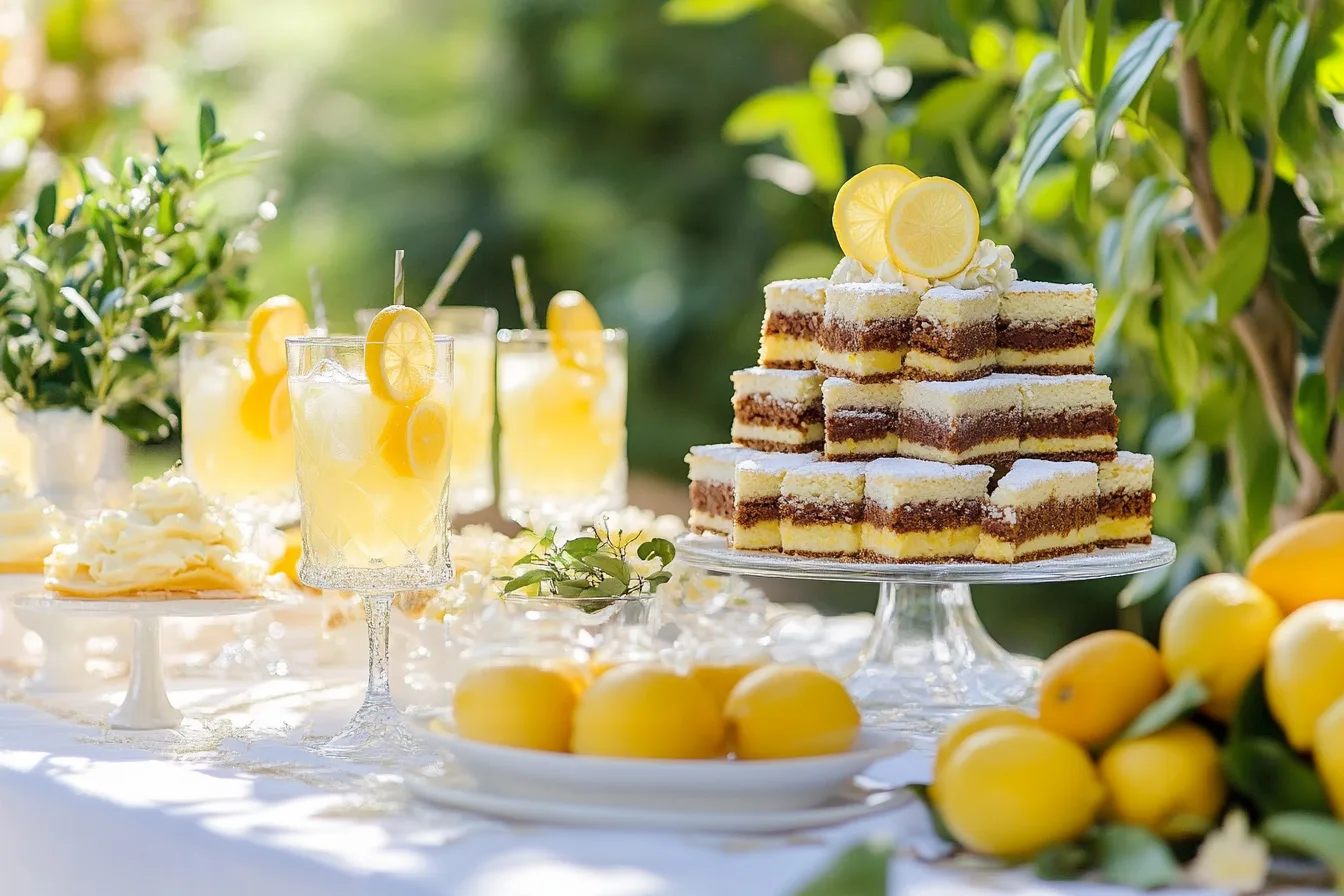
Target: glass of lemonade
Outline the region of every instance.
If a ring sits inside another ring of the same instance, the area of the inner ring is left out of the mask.
[[[626,506],[627,470],[626,442],[627,338],[624,330],[610,329],[563,334],[553,330],[501,330],[498,335],[497,384],[500,419],[501,513],[512,521],[535,528],[553,523],[567,531],[591,524],[600,513]]]
[[[248,334],[243,327],[191,334],[184,336],[180,353],[181,438],[184,470],[209,496],[233,504],[245,521],[280,526],[294,523],[298,516],[294,463],[294,443],[289,421],[288,401],[283,380],[272,384],[256,376],[248,360]]]
[[[443,306],[423,313],[434,334],[453,337],[452,469],[449,502],[451,511],[458,515],[475,513],[494,505],[495,337],[498,326],[498,312],[495,308],[479,306]],[[360,333],[366,332],[376,310],[363,309],[355,313]]]
[[[302,558],[299,565],[299,580],[312,588],[358,592],[363,600],[369,633],[369,681],[364,704],[344,730],[323,748],[327,755],[371,759],[403,757],[419,751],[390,697],[388,667],[389,616],[394,593],[443,587],[451,580],[449,492],[453,390],[453,339],[425,332],[423,344],[406,353],[402,341],[368,341],[360,337],[304,337],[287,339],[290,394],[294,426],[294,443],[301,510]],[[409,371],[414,397],[384,384]]]

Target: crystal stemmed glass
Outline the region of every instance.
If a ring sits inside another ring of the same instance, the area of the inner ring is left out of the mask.
[[[424,433],[413,424],[422,411],[442,422],[451,419],[453,358],[451,337],[435,336],[429,392],[409,407],[383,399],[371,388],[365,365],[365,351],[379,345],[358,337],[305,337],[286,340],[301,513],[302,557],[299,566],[299,580],[312,588],[358,592],[363,602],[369,636],[369,678],[364,703],[346,727],[322,749],[327,756],[377,761],[418,755],[420,749],[390,697],[388,647],[389,625],[394,593],[443,587],[450,581],[448,489],[451,451],[446,427]]]

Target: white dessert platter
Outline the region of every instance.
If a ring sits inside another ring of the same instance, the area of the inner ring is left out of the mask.
[[[906,752],[910,744],[890,731],[862,730],[852,750],[841,754],[787,760],[747,761],[724,759],[696,760],[635,759],[588,756],[516,748],[466,740],[455,735],[443,711],[410,716],[410,724],[421,737],[451,757],[476,783],[469,793],[511,799],[520,803],[704,814],[730,813],[765,814],[812,810],[825,805],[851,786],[855,778],[878,761]]]
[[[1176,558],[1175,544],[1155,535],[1151,544],[1100,549],[1092,552],[1014,564],[996,564],[979,562],[884,564],[795,557],[776,553],[732,550],[721,535],[684,535],[677,538],[678,559],[694,567],[727,574],[824,581],[879,583],[880,592],[872,631],[845,683],[869,725],[894,727],[909,735],[935,737],[963,713],[986,706],[1029,705],[1034,701],[1040,664],[1037,659],[1011,654],[990,637],[973,608],[970,584],[1023,584],[1089,580],[1130,575],[1167,566]]]
[[[132,620],[133,631],[130,680],[122,704],[109,715],[108,723],[111,728],[133,730],[151,730],[177,727],[183,717],[168,697],[163,670],[160,624],[162,618],[226,616],[257,612],[267,607],[269,602],[266,598],[211,597],[150,599],[74,599],[39,593],[16,598],[14,606],[21,618],[41,625],[43,616],[82,621],[103,618],[122,618]],[[83,641],[78,641],[77,645],[82,665]]]

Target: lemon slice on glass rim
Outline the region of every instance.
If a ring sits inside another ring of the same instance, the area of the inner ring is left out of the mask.
[[[943,177],[926,177],[902,189],[893,202],[885,231],[887,247],[891,260],[903,271],[931,280],[950,277],[964,269],[973,257],[979,240],[979,212],[972,197],[960,184]]]
[[[288,385],[284,376],[274,377],[258,377],[251,382],[244,392],[240,405],[240,413],[244,429],[260,440],[269,440],[288,433],[292,428],[292,420]]]
[[[833,211],[833,225],[838,243],[846,256],[856,259],[871,273],[888,256],[886,237],[887,223],[892,203],[903,188],[919,179],[907,168],[894,164],[883,164],[869,167],[850,178],[841,188],[837,195]]]
[[[546,325],[550,335],[552,351],[561,364],[599,375],[603,370],[604,344],[604,327],[596,311],[583,294],[573,290],[565,290],[555,295],[547,307]]]
[[[400,404],[413,404],[428,395],[433,388],[437,365],[437,355],[433,332],[420,312],[407,306],[393,305],[380,310],[370,324],[366,337],[365,356],[365,371],[374,395],[385,401]]]
[[[411,405],[398,405],[392,411],[379,438],[379,447],[382,457],[398,475],[419,479],[442,478],[449,455],[451,432],[451,418],[445,405],[433,398],[425,398]]]
[[[308,331],[308,322],[304,307],[295,299],[287,295],[277,295],[265,301],[252,312],[247,321],[247,346],[248,360],[257,381],[283,376],[287,369],[285,338],[295,336],[304,336]]]

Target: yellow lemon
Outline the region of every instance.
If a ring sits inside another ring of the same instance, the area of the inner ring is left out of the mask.
[[[1248,681],[1263,664],[1271,634],[1282,619],[1278,606],[1268,594],[1245,579],[1233,574],[1221,573],[1203,577],[1187,585],[1168,606],[1160,626],[1159,650],[1169,681],[1175,682],[1185,674],[1194,674],[1209,691],[1210,697],[1203,708],[1204,713],[1221,721],[1230,720]]]
[[[548,305],[546,322],[553,352],[561,363],[592,373],[600,373],[603,369],[603,325],[594,307],[580,292],[567,290],[556,294]]]
[[[667,759],[705,759],[722,755],[724,737],[723,720],[711,697],[698,683],[667,668],[643,664],[626,664],[609,669],[596,678],[581,697],[574,715],[572,749],[574,753],[604,756]]]
[[[399,404],[413,404],[428,395],[432,388],[437,366],[437,354],[432,330],[419,311],[409,307],[394,305],[381,309],[371,322],[366,338],[365,369],[373,394],[383,400]]]
[[[1271,712],[1282,728],[1290,745],[1301,752],[1312,749],[1317,720],[1344,692],[1344,600],[1331,600],[1312,603],[1290,614],[1274,631],[1270,638],[1265,666],[1265,692]]]
[[[567,751],[570,743],[576,696],[575,686],[561,671],[520,664],[483,666],[469,671],[458,685],[453,696],[454,717],[458,733],[466,739],[514,747],[559,752]]]
[[[1289,525],[1269,536],[1253,552],[1247,564],[1246,576],[1275,599],[1285,615],[1308,603],[1329,599],[1344,599],[1344,512],[1330,512],[1312,516]]]
[[[284,530],[285,546],[284,552],[273,564],[269,572],[271,574],[283,573],[291,582],[297,586],[301,585],[298,576],[297,567],[302,554],[302,542],[300,530],[296,529]]]
[[[724,710],[733,749],[738,758],[748,760],[805,757],[845,752],[851,748],[860,729],[860,714],[841,682],[818,670],[801,666],[771,665],[747,674],[731,691]]]
[[[1314,733],[1314,759],[1315,767],[1328,795],[1335,815],[1344,818],[1344,698],[1336,700],[1317,720]]]
[[[845,255],[857,260],[871,272],[888,256],[886,241],[886,227],[892,205],[900,190],[918,179],[917,175],[901,165],[883,164],[869,167],[850,178],[838,191],[833,210],[833,227],[839,244]]]
[[[971,734],[951,754],[934,780],[940,815],[957,842],[978,853],[1007,858],[1027,857],[1050,845],[1073,841],[1090,828],[1105,794],[1089,755],[1078,744],[1044,729],[1027,725],[1002,725]]]
[[[450,456],[451,419],[447,408],[436,400],[425,398],[411,405],[399,405],[394,407],[379,438],[379,449],[383,458],[398,475],[413,478],[442,478]]]
[[[1042,726],[1090,748],[1101,746],[1114,738],[1168,688],[1159,651],[1141,637],[1127,631],[1104,631],[1089,635],[1067,645],[1048,658],[1043,666],[1039,702],[1039,719]]]
[[[945,765],[960,744],[972,735],[984,730],[1004,726],[1013,726],[1040,727],[1040,721],[1024,711],[1013,707],[989,707],[972,712],[960,718],[946,729],[940,739],[936,751],[933,778],[938,779],[940,769]]]
[[[1113,821],[1145,828],[1170,840],[1197,833],[1189,827],[1192,821],[1203,827],[1211,826],[1218,816],[1226,798],[1226,785],[1221,768],[1217,741],[1206,731],[1190,722],[1180,722],[1149,736],[1116,743],[1105,751],[1098,761],[1099,772],[1108,795],[1103,815]]]
[[[693,666],[690,671],[690,677],[697,682],[711,695],[718,707],[722,710],[734,688],[744,677],[762,667],[764,663],[700,663]]]
[[[965,268],[972,258],[979,240],[979,214],[973,199],[961,185],[943,177],[926,177],[903,188],[893,200],[886,228],[887,249],[891,259],[901,270],[929,279],[950,277]]]
[[[293,426],[288,385],[285,376],[272,377],[257,377],[245,388],[239,411],[244,428],[258,439],[267,440],[289,433]]]
[[[287,367],[285,339],[292,336],[301,336],[307,334],[307,317],[302,305],[295,299],[286,295],[279,295],[268,299],[256,308],[249,317],[247,329],[247,347],[249,363],[257,379],[281,377],[286,373]]]

